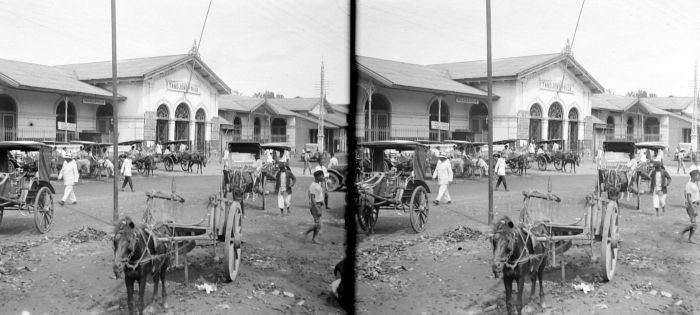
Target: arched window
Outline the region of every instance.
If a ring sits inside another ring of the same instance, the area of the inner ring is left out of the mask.
[[[658,119],[653,117],[649,117],[645,119],[644,130],[644,141],[661,141],[660,136],[660,124]]]
[[[473,141],[487,141],[489,127],[488,126],[488,116],[489,114],[488,109],[484,103],[479,102],[479,104],[475,104],[471,106],[469,113],[470,124],[470,128],[474,135]]]
[[[557,102],[553,102],[555,103],[551,104],[548,113],[548,139],[562,139],[563,130],[562,129],[562,125],[563,113],[562,106]]]
[[[443,99],[439,104],[437,99],[431,103],[429,110],[429,118],[428,125],[430,132],[429,136],[430,140],[444,140],[449,139],[449,124],[450,120],[449,105]],[[438,132],[440,136],[438,138]]]
[[[195,145],[198,152],[204,152],[206,148],[205,130],[206,124],[206,115],[204,110],[201,108],[196,111],[195,117],[196,124],[195,129],[195,138],[196,142]]]
[[[607,136],[606,139],[614,139],[615,127],[615,122],[613,117],[612,116],[608,116],[606,120],[606,132]]]
[[[628,140],[633,140],[634,136],[634,120],[632,117],[628,117],[626,124],[626,132]]]
[[[271,134],[272,138],[271,141],[274,142],[287,142],[286,133],[286,126],[287,128],[286,120],[282,118],[274,118],[271,123]]]
[[[240,141],[242,138],[242,122],[240,118],[241,117],[235,117],[233,120],[233,140],[236,141]]]
[[[175,113],[175,140],[189,139],[189,129],[190,111],[188,105],[184,103],[180,103],[177,107]]]
[[[531,106],[530,111],[530,120],[529,133],[529,137],[531,141],[537,141],[542,140],[542,119],[543,121],[542,113],[542,109],[540,104],[536,103]]]
[[[57,134],[57,141],[64,142],[70,141],[76,139],[77,130],[76,126],[77,116],[75,107],[73,103],[69,101],[67,108],[67,117],[66,114],[66,106],[65,101],[61,101],[58,106],[56,110]],[[70,124],[67,126],[63,126],[66,121]]]
[[[113,129],[113,120],[112,122],[113,114],[113,108],[111,104],[107,103],[106,105],[102,105],[97,108],[96,117],[96,123],[97,131],[103,134],[110,134]]]
[[[261,123],[259,118],[257,116],[254,120],[253,136],[253,140],[256,141],[260,141],[261,139]]]
[[[579,120],[579,114],[577,108],[571,108],[568,115],[569,123],[568,139],[569,143],[569,148],[571,151],[578,152],[579,147],[578,143],[579,137],[578,139],[579,132],[578,134],[579,123],[578,118]]]
[[[0,97],[0,140],[9,141],[16,140],[17,126],[17,108],[16,103],[13,98],[8,95],[2,94]]]
[[[170,114],[167,105],[162,104],[157,108],[156,117],[156,140],[161,143],[169,140],[169,126]]]
[[[391,106],[387,98],[380,94],[372,94],[371,121],[370,123],[370,113],[369,100],[366,101],[364,109],[365,135],[365,140],[388,140],[391,135],[390,131],[391,121]]]

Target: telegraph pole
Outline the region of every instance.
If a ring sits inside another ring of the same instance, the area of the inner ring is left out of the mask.
[[[118,144],[119,138],[118,125],[117,86],[117,66],[116,33],[116,9],[115,0],[111,0],[111,19],[112,41],[112,87],[113,93],[112,97],[113,119],[113,129],[114,136],[113,141],[113,159],[115,167],[113,174],[113,221],[115,222],[119,219],[118,208],[118,184],[119,178],[116,174],[119,158],[118,157]]]
[[[323,111],[325,103],[324,79],[324,65],[322,60],[321,68],[320,99],[319,115],[320,117],[319,123],[318,140],[318,149],[321,154],[324,150],[325,129],[324,126],[324,115]]]
[[[492,92],[492,67],[491,44],[491,0],[486,0],[486,11],[487,33],[487,66],[488,88],[488,100],[487,98],[488,109],[488,160],[493,161],[493,115]],[[488,225],[492,224],[494,215],[493,210],[493,179],[494,171],[493,166],[496,164],[490,163],[489,168],[489,178],[488,197],[489,201],[488,216]]]
[[[696,154],[698,147],[697,130],[696,111],[698,94],[697,87],[697,60],[694,67],[694,81],[693,104],[693,108],[692,112],[693,118],[692,124],[691,139],[691,146],[692,154]]]

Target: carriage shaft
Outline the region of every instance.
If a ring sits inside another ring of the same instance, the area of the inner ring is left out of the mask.
[[[545,236],[537,236],[533,237],[536,241],[540,242],[551,241],[575,240],[588,240],[590,239],[588,235],[586,234],[578,234],[576,235],[569,235],[553,236],[549,237]]]

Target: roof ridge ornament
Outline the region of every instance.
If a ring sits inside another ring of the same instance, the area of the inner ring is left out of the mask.
[[[193,42],[192,48],[189,50],[188,55],[196,57],[199,57],[199,55],[197,43],[195,39]]]
[[[567,38],[566,44],[563,50],[562,49],[562,54],[565,55],[569,55],[573,56],[573,55],[569,39]]]

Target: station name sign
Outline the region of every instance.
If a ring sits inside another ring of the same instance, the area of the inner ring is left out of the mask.
[[[431,130],[432,129],[449,131],[449,123],[436,121],[430,121]]]
[[[60,130],[70,131],[77,132],[77,125],[76,123],[58,122],[57,123],[57,129]]]
[[[102,105],[106,105],[106,101],[101,99],[91,98],[83,97],[82,103],[85,104]]]
[[[456,102],[458,103],[471,104],[478,104],[479,102],[478,100],[473,98],[461,97],[457,96],[456,98]]]
[[[167,89],[170,90],[183,92],[187,92],[195,94],[200,94],[200,87],[197,85],[193,84],[189,84],[189,90],[188,92],[187,89],[188,82],[184,81],[167,81]]]
[[[564,83],[563,84],[561,80],[540,80],[540,89],[547,90],[558,91],[566,93],[573,94],[573,85],[569,83],[569,84]]]

